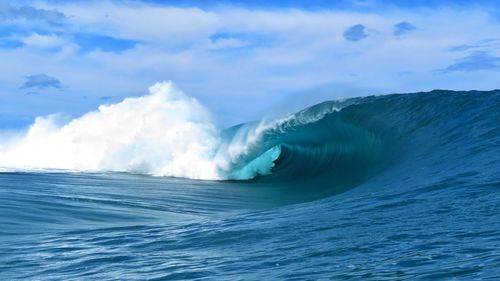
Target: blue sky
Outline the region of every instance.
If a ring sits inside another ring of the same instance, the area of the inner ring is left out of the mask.
[[[0,129],[25,127],[32,123],[35,117],[55,113],[78,116],[104,103],[116,102],[128,96],[138,96],[147,93],[147,87],[157,81],[170,80],[189,95],[194,96],[209,107],[220,122],[226,125],[255,118],[267,111],[294,99],[310,104],[320,99],[358,95],[432,90],[436,88],[462,90],[475,89],[484,90],[500,88],[500,5],[492,1],[387,1],[377,0],[301,1],[107,1],[49,1],[5,1],[0,4]]]

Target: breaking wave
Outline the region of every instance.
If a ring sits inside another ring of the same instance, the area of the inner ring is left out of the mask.
[[[150,87],[148,95],[127,99],[115,104],[100,106],[97,110],[65,123],[56,115],[37,118],[32,126],[25,132],[15,137],[4,138],[0,143],[0,170],[68,170],[92,172],[126,172],[162,176],[212,180],[296,181],[307,180],[330,181],[334,176],[338,181],[353,182],[396,161],[406,146],[429,145],[435,138],[429,138],[427,128],[434,125],[433,134],[439,133],[438,139],[455,136],[448,127],[455,123],[460,124],[478,114],[494,114],[499,98],[499,92],[463,92],[435,91],[428,93],[363,97],[339,101],[324,102],[283,118],[246,123],[223,130],[216,126],[210,113],[197,100],[186,95],[169,82],[162,82]],[[460,120],[453,120],[451,116],[461,110]],[[477,109],[470,107],[476,102]]]

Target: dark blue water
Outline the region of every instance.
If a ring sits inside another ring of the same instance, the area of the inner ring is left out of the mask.
[[[280,148],[272,174],[245,181],[201,181],[133,175],[124,173],[0,172],[0,280],[71,280],[78,279],[125,280],[357,280],[361,279],[382,280],[414,279],[418,280],[471,279],[500,280],[500,91],[484,92],[459,92],[435,91],[428,93],[359,98],[340,102],[327,102],[305,110],[289,121],[264,133],[261,141],[235,165],[234,170],[242,169],[242,165],[272,148]],[[228,130],[229,137],[248,124]],[[301,117],[316,117],[314,122],[301,122]]]

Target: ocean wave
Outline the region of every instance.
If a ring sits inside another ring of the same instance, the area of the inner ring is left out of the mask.
[[[125,172],[151,175],[211,180],[299,181],[308,180],[351,183],[361,180],[395,161],[401,153],[408,153],[406,147],[414,145],[429,146],[437,138],[445,138],[446,133],[453,134],[448,127],[464,123],[469,116],[494,114],[499,98],[499,92],[463,92],[435,91],[428,93],[376,96],[324,102],[281,118],[246,123],[222,130],[215,125],[209,112],[197,100],[186,95],[169,82],[162,82],[150,87],[150,95],[134,98],[128,98],[119,103],[101,106],[97,109],[60,126],[57,114],[38,118],[25,134],[12,138],[4,139],[0,144],[0,171],[48,169],[52,170],[96,172]],[[451,118],[460,110],[459,120]],[[426,131],[430,126],[435,126],[431,131]]]

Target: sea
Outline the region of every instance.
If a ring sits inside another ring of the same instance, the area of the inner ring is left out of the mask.
[[[33,125],[16,134],[4,135],[0,145],[0,280],[500,280],[500,91],[444,91],[370,96],[323,102],[290,114],[219,129],[203,106],[166,83],[154,86],[150,95],[127,99],[119,103],[106,105],[81,117],[63,122],[52,116],[37,118]]]

